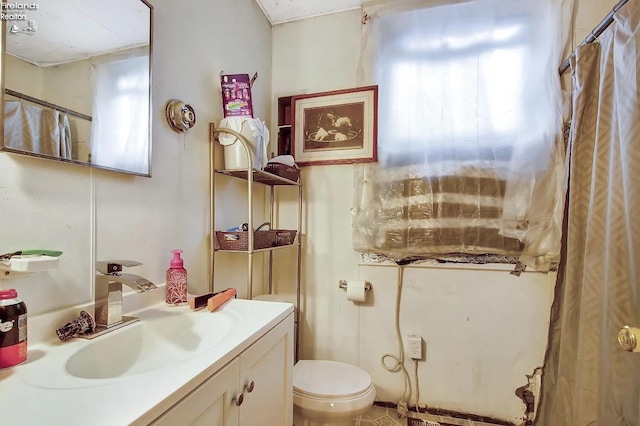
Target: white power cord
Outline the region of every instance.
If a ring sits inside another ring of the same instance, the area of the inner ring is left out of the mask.
[[[408,403],[411,398],[411,384],[410,377],[404,365],[404,349],[400,327],[400,310],[403,281],[403,275],[404,267],[399,265],[398,269],[397,290],[395,310],[395,325],[396,335],[398,342],[399,352],[398,356],[388,353],[384,354],[381,359],[382,366],[388,371],[393,372],[397,372],[402,371],[403,375],[403,398],[398,402],[397,409],[399,417],[406,417],[409,410]],[[393,366],[388,366],[385,361],[389,358],[396,362]]]
[[[419,401],[420,397],[419,379],[418,372],[418,366],[419,368],[418,359],[414,360],[414,374],[416,390],[416,396],[415,409],[417,413],[420,413]]]

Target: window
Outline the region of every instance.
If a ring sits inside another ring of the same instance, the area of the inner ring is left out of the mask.
[[[537,238],[556,226],[554,215],[562,198],[555,178],[564,174],[562,154],[556,141],[561,127],[559,78],[554,64],[559,46],[554,34],[559,34],[551,15],[553,0],[530,2],[518,0],[478,0],[432,7],[374,13],[365,34],[371,63],[366,65],[379,87],[379,165],[360,167],[354,221],[355,248],[360,251],[379,253],[398,258],[429,256],[455,253],[520,255],[528,250],[536,256],[547,256],[559,248],[559,228],[556,245],[542,247]]]
[[[117,56],[114,60],[98,62],[92,66],[92,76],[94,81],[93,116],[91,131],[91,149],[92,161],[103,166],[116,168],[144,174],[148,173],[149,167],[148,145],[149,141],[149,115],[149,53],[122,58]],[[115,127],[112,123],[119,123]]]
[[[522,72],[524,49],[518,38],[518,33],[523,31],[522,25],[505,28],[496,28],[477,35],[471,34],[455,37],[444,37],[432,43],[422,43],[418,40],[401,37],[394,50],[384,57],[390,61],[390,66],[383,69],[379,84],[390,88],[383,103],[390,119],[386,128],[389,137],[395,139],[389,155],[419,151],[427,147],[442,151],[453,144],[455,150],[479,147],[509,146],[514,137],[526,109],[518,95],[522,93]],[[413,98],[423,99],[425,108],[417,121],[416,114],[408,113],[404,106],[407,100]],[[417,147],[412,134],[422,135]]]

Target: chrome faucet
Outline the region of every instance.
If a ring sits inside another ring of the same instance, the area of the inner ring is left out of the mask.
[[[92,339],[108,332],[122,327],[128,324],[138,321],[138,317],[122,316],[122,285],[125,284],[140,293],[157,288],[155,284],[144,278],[133,274],[122,273],[123,266],[130,267],[141,265],[139,262],[127,260],[116,260],[112,261],[96,262],[97,273],[95,279],[95,309],[93,318],[87,311],[82,311],[79,317],[57,329],[56,332],[59,338],[64,341],[74,337],[80,337],[88,339]]]
[[[115,326],[121,325],[125,322],[131,322],[133,317],[124,317],[122,314],[122,284],[126,285],[139,293],[148,291],[157,288],[155,284],[144,278],[133,274],[122,273],[123,266],[129,267],[141,265],[139,262],[127,260],[109,261],[97,262],[96,266],[97,272],[95,279],[95,310],[94,317],[97,328],[111,328]]]

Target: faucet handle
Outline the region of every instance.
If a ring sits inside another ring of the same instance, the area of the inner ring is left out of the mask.
[[[142,265],[142,263],[136,261],[130,260],[109,260],[107,261],[100,261],[96,262],[96,268],[98,272],[105,274],[113,274],[117,272],[121,272],[123,270],[123,266],[126,267],[132,267]]]
[[[91,333],[95,330],[96,324],[94,320],[88,312],[82,310],[79,317],[61,327],[56,330],[56,332],[61,341],[65,341],[77,334],[87,333]]]

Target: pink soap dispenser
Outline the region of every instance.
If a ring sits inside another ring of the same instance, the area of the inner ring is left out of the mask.
[[[170,263],[170,267],[166,273],[166,303],[170,305],[182,305],[187,303],[187,272],[183,265],[183,260],[181,257],[182,250],[172,250],[173,258]]]

